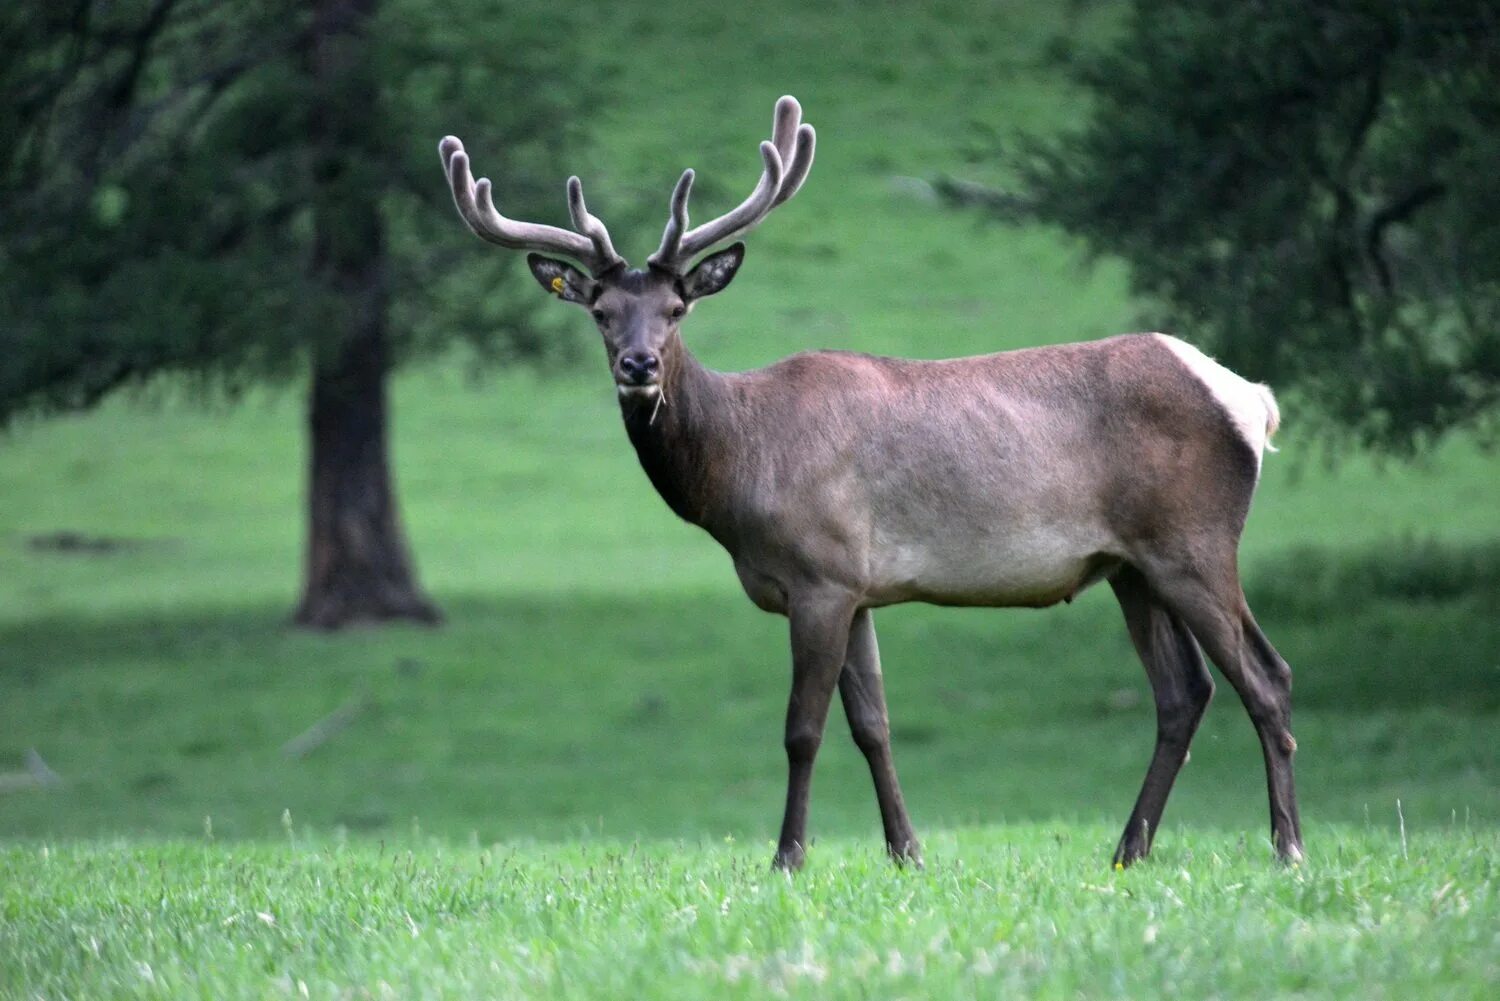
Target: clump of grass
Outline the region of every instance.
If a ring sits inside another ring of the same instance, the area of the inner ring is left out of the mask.
[[[1372,600],[1403,602],[1447,602],[1471,599],[1500,606],[1500,540],[1466,546],[1429,537],[1404,536],[1351,551],[1324,546],[1299,546],[1256,564],[1247,575],[1247,593],[1258,615],[1317,616],[1363,608]]]

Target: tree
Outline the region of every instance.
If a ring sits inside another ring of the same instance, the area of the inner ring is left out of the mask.
[[[1185,0],[1136,0],[1119,35],[1105,49],[1078,59],[1074,75],[1093,103],[1083,126],[1058,138],[1028,140],[1015,164],[1022,179],[1017,197],[1002,204],[1081,236],[1094,253],[1124,258],[1135,286],[1167,326],[1208,343],[1229,365],[1292,390],[1321,414],[1331,435],[1404,451],[1465,425],[1494,431],[1500,403],[1500,67],[1500,9],[1490,0],[1246,0],[1209,4]]]
[[[437,162],[436,140],[452,121],[482,137],[510,205],[540,215],[557,210],[559,159],[578,143],[571,107],[589,94],[550,25],[529,23],[500,0],[465,0],[440,14],[417,0],[268,0],[237,5],[196,0],[76,0],[55,5],[13,5],[1,14],[0,129],[14,140],[0,156],[0,422],[20,412],[85,408],[120,387],[174,375],[231,395],[253,382],[308,374],[309,470],[306,575],[294,621],[320,629],[392,617],[434,622],[439,614],[417,584],[397,512],[388,456],[387,376],[399,362],[463,340],[489,358],[545,351],[526,298],[510,294],[510,276],[488,255],[463,254]]]

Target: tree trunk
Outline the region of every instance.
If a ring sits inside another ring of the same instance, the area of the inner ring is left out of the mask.
[[[418,585],[398,517],[389,462],[387,378],[391,360],[386,325],[386,244],[378,204],[380,181],[371,169],[369,144],[380,135],[374,77],[364,34],[375,0],[315,0],[314,27],[307,50],[317,98],[314,110],[315,147],[313,276],[334,303],[334,326],[314,349],[309,405],[309,512],[304,591],[293,621],[320,630],[397,618],[435,624],[441,616]]]
[[[354,623],[404,619],[436,624],[441,616],[418,586],[399,520],[389,464],[384,329],[378,317],[338,350],[338,357],[316,365],[310,390],[308,522],[305,588],[294,618],[298,625],[333,630]]]

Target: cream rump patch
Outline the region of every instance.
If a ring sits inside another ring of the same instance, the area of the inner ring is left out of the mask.
[[[1208,389],[1227,415],[1242,438],[1251,448],[1256,457],[1258,466],[1263,450],[1276,451],[1267,441],[1280,423],[1279,409],[1269,387],[1248,381],[1217,362],[1192,345],[1170,335],[1155,333],[1155,337],[1171,350]]]

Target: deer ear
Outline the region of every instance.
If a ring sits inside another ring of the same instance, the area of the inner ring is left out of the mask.
[[[743,261],[745,252],[745,243],[737,242],[729,247],[704,259],[683,279],[684,298],[691,301],[717,293],[729,285]]]
[[[527,263],[535,278],[544,289],[565,301],[586,305],[593,299],[597,282],[563,261],[532,253],[527,256]]]

